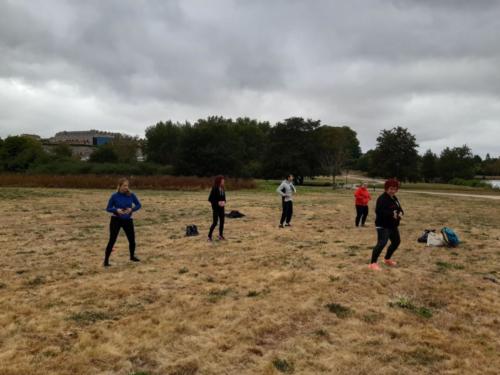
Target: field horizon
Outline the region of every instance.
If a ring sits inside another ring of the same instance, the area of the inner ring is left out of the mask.
[[[108,270],[101,265],[107,240],[109,218],[104,209],[112,190],[20,188],[0,188],[0,196],[4,213],[0,219],[0,244],[4,255],[0,260],[0,374],[118,374],[123,375],[266,374],[497,374],[500,367],[500,285],[500,208],[496,201],[472,197],[440,196],[401,192],[400,198],[406,214],[401,226],[402,244],[394,257],[399,266],[376,273],[367,268],[375,238],[373,194],[367,228],[354,228],[353,191],[298,187],[291,228],[279,229],[280,199],[268,185],[254,190],[229,191],[227,210],[238,210],[247,215],[241,219],[226,219],[226,242],[207,243],[206,236],[212,215],[205,191],[170,191],[136,190],[143,207],[135,217],[138,264],[129,263],[126,236],[121,232]],[[429,248],[415,241],[425,228],[454,227],[463,242],[458,248]],[[190,224],[197,224],[201,236],[184,237],[184,228]]]

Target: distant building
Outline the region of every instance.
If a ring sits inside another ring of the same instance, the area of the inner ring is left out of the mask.
[[[54,137],[42,140],[43,148],[50,153],[58,144],[67,144],[71,149],[73,156],[85,161],[89,159],[91,154],[95,151],[98,146],[105,145],[122,134],[95,130],[90,130],[88,131],[64,131],[56,133]],[[139,148],[136,156],[138,161],[144,161],[144,157],[140,148]]]
[[[120,135],[119,133],[106,132],[102,131],[94,130],[87,131],[64,131],[56,133],[57,134],[48,141],[51,143],[64,143],[72,145],[79,145],[98,146],[106,144],[112,141],[116,137]]]

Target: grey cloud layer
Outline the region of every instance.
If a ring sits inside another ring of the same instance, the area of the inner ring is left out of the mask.
[[[410,127],[424,147],[439,149],[447,145],[468,143],[478,152],[500,153],[493,139],[499,136],[500,96],[500,48],[496,39],[500,32],[500,3],[493,1],[313,1],[127,1],[0,1],[0,113],[0,136],[28,131],[49,134],[60,129],[101,127],[141,134],[146,126],[161,119],[190,120],[210,114],[245,115],[273,121],[292,115],[321,118],[325,123],[350,125],[358,131],[364,148],[373,147],[378,130],[398,125]]]

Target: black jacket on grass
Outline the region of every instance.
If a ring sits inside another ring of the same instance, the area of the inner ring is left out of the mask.
[[[218,204],[218,202],[222,201],[226,202],[225,190],[218,187],[212,187],[208,200],[211,204],[214,210],[220,208]]]
[[[397,228],[400,222],[400,218],[396,219],[394,217],[394,210],[398,213],[404,213],[400,203],[396,196],[391,197],[387,192],[385,192],[378,197],[376,204],[376,210],[375,208],[376,218],[375,223],[376,227],[387,228]]]

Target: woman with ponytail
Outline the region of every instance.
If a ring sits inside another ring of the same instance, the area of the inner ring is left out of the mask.
[[[224,176],[219,175],[215,177],[214,183],[209,195],[208,200],[211,203],[213,216],[213,221],[209,231],[208,237],[208,241],[211,242],[212,238],[213,232],[219,221],[219,233],[218,240],[225,240],[223,233],[224,229],[225,209],[226,199],[224,183],[225,184]]]

